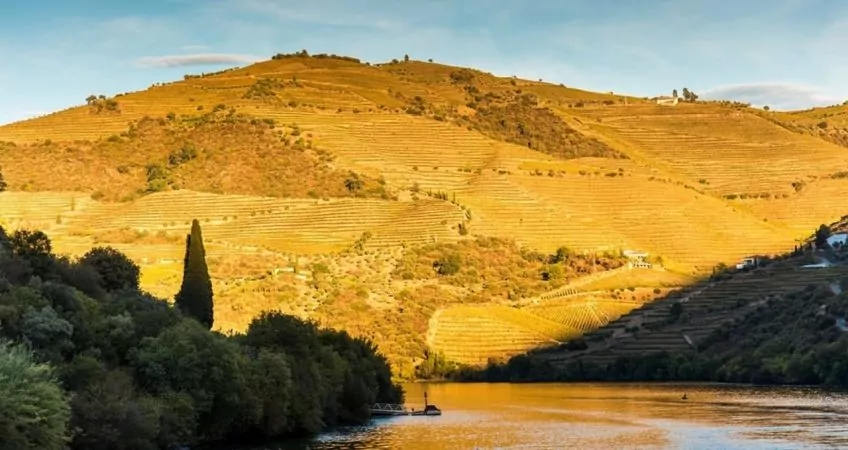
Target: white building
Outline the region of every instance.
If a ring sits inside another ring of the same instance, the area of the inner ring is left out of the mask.
[[[756,266],[757,262],[757,258],[753,257],[748,257],[750,258],[745,258],[739,261],[736,265],[736,269],[742,269]]]
[[[844,246],[848,240],[848,233],[837,233],[839,234],[834,234],[827,238],[827,243],[832,247],[840,246]]]
[[[624,256],[630,259],[643,260],[647,258],[649,254],[646,252],[639,251],[633,250],[624,250],[623,253]]]
[[[659,96],[661,97],[656,97],[656,103],[659,105],[665,105],[674,106],[678,104],[679,99],[678,97],[666,96]]]

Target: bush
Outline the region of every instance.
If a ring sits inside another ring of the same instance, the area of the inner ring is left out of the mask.
[[[0,341],[0,448],[25,450],[30,449],[64,449],[67,439],[67,427],[70,417],[70,409],[67,396],[62,390],[54,376],[52,368],[44,364],[36,363],[30,353],[20,346]]]
[[[112,247],[96,247],[88,252],[80,259],[80,263],[94,269],[100,275],[100,284],[105,290],[110,291],[125,289],[133,289],[137,290],[139,286],[140,270],[139,266],[127,257]]]

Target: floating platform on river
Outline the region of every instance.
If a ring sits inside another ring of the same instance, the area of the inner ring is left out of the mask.
[[[370,408],[370,412],[372,416],[399,416],[410,415],[410,413],[403,405],[397,404],[376,403]]]
[[[373,417],[411,416],[441,416],[441,411],[437,406],[429,404],[427,400],[427,395],[425,392],[425,409],[417,411],[413,408],[410,412],[404,405],[387,403],[376,403],[370,408],[370,412]]]

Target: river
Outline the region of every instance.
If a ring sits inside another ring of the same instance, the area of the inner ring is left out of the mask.
[[[292,442],[259,448],[293,450],[408,449],[469,449],[482,448],[525,449],[655,449],[765,449],[848,448],[848,394],[803,387],[762,387],[695,384],[473,384],[406,384],[407,407],[423,408],[423,389],[428,390],[430,402],[442,409],[444,415],[437,417],[401,417],[376,419],[368,426],[341,429],[327,433],[307,442]],[[680,399],[685,391],[688,400]]]

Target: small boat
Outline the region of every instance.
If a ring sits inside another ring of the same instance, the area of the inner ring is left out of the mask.
[[[424,395],[425,403],[425,407],[423,411],[416,411],[413,409],[411,413],[412,416],[439,416],[442,414],[440,409],[436,405],[432,405],[428,403],[427,394],[425,391]]]

